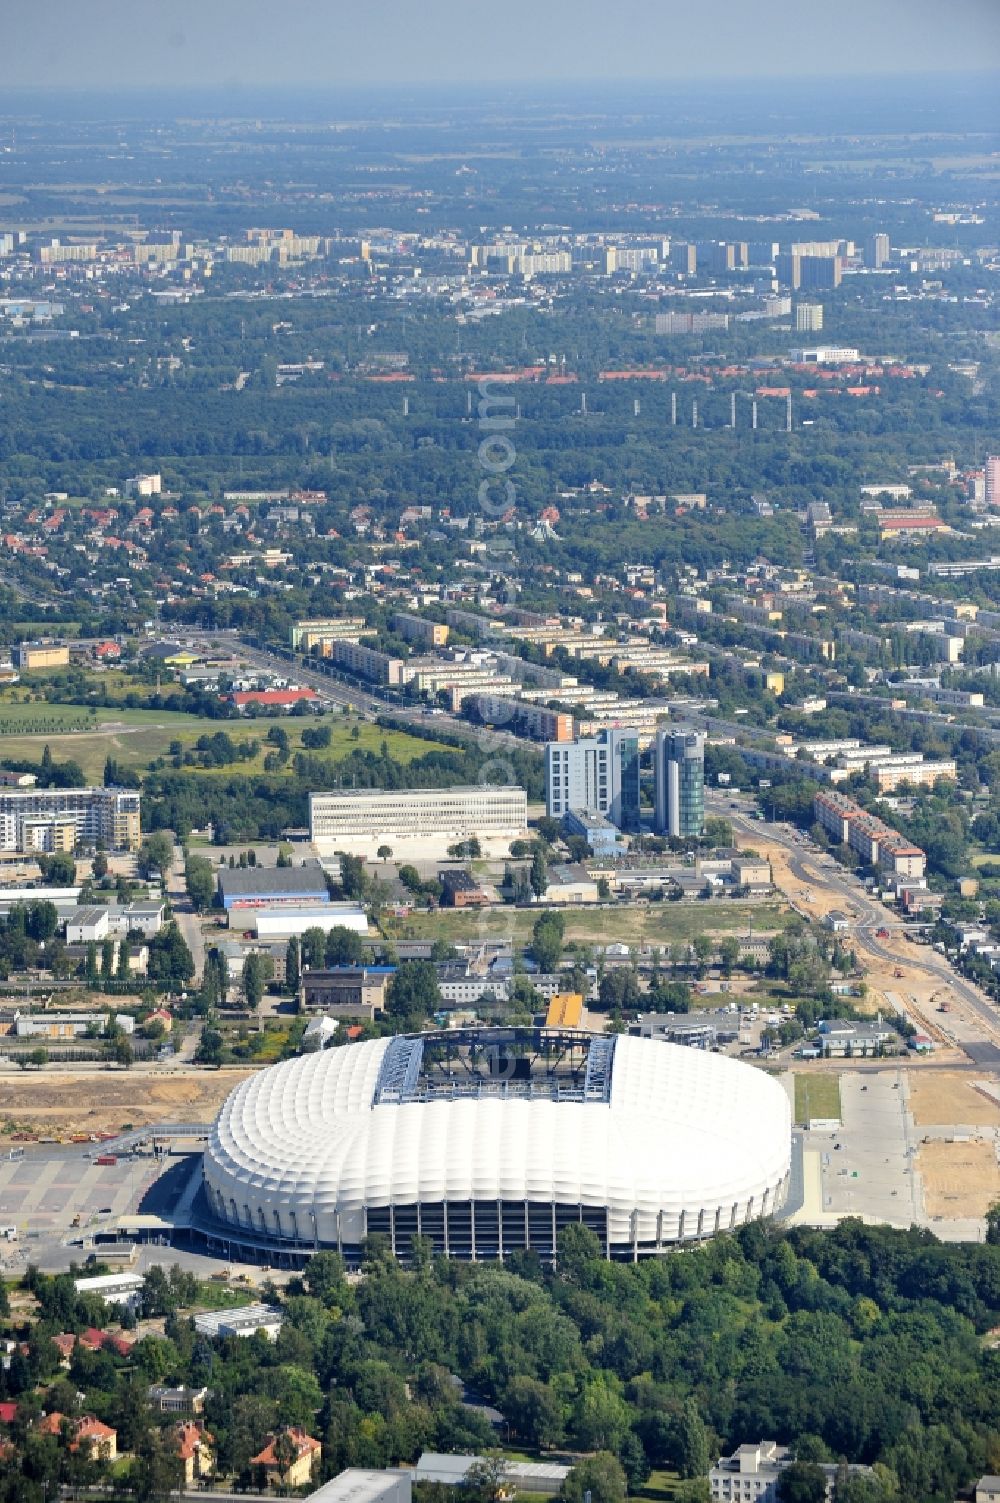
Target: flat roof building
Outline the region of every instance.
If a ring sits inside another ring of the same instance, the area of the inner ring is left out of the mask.
[[[323,868],[317,860],[310,859],[297,866],[273,867],[219,868],[218,884],[224,910],[292,905],[329,903],[330,897]]]
[[[527,797],[524,789],[513,785],[484,785],[387,790],[375,789],[336,790],[309,795],[310,839],[318,845],[333,848],[361,845],[372,851],[380,845],[409,841],[460,840],[469,838],[511,840],[523,833],[527,824]]]

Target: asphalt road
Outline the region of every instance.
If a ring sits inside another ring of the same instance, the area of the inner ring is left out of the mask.
[[[741,835],[781,847],[788,854],[790,871],[804,886],[831,891],[846,909],[853,909],[857,917],[850,930],[853,943],[886,966],[906,965],[941,987],[947,987],[963,1003],[981,1030],[982,1038],[958,1041],[958,1046],[980,1065],[1000,1060],[1000,1012],[980,990],[955,971],[944,955],[929,948],[918,954],[901,955],[876,937],[875,930],[894,925],[891,916],[882,904],[873,900],[858,880],[818,853],[803,849],[797,838],[780,825],[752,820],[742,809],[730,808],[734,798],[706,795],[706,808],[727,819]]]
[[[182,848],[175,845],[173,862],[166,884],[172,910],[182,935],[195,961],[195,975],[191,984],[196,985],[201,979],[204,969],[206,948],[203,934],[198,917],[187,894],[184,873],[184,856]]]

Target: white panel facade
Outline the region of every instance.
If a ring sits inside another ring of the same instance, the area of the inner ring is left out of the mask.
[[[206,1187],[215,1214],[249,1230],[328,1245],[357,1246],[366,1234],[366,1213],[377,1208],[479,1202],[523,1202],[606,1209],[609,1246],[620,1253],[710,1234],[779,1209],[790,1168],[791,1126],[788,1094],[771,1076],[737,1061],[672,1044],[623,1036],[617,1040],[609,1102],[487,1097],[371,1104],[388,1038],[310,1054],[269,1068],[243,1082],[226,1101],[214,1127],[204,1161]]]

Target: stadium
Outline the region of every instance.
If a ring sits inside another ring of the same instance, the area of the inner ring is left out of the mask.
[[[296,1263],[318,1248],[337,1248],[352,1263],[360,1257],[366,1237],[381,1233],[404,1262],[418,1236],[446,1256],[468,1260],[501,1258],[520,1248],[552,1260],[562,1228],[579,1221],[595,1232],[607,1257],[634,1261],[774,1213],[784,1202],[790,1169],[791,1127],[788,1094],[762,1071],[719,1055],[653,1040],[540,1028],[477,1028],[359,1042],[277,1064],[244,1081],[227,1099],[214,1125],[204,1159],[204,1196],[218,1232],[247,1255],[273,1249],[275,1262]]]

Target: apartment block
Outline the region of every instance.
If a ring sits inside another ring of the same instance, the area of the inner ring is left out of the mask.
[[[99,840],[113,850],[137,850],[141,842],[139,791],[114,788],[41,789],[32,787],[24,789],[0,788],[0,850],[30,852],[72,852],[78,845],[94,845]]]
[[[404,675],[405,665],[402,659],[393,657],[375,648],[347,640],[335,640],[332,644],[331,658],[336,663],[353,673],[371,682],[389,686],[400,685],[406,681]]]
[[[926,871],[926,853],[845,795],[830,790],[815,794],[813,809],[817,822],[840,844],[848,844],[866,864],[879,866],[882,871],[894,877],[923,879]]]
[[[441,647],[447,644],[450,629],[447,625],[405,612],[397,611],[392,616],[392,630],[405,640],[423,648]]]

